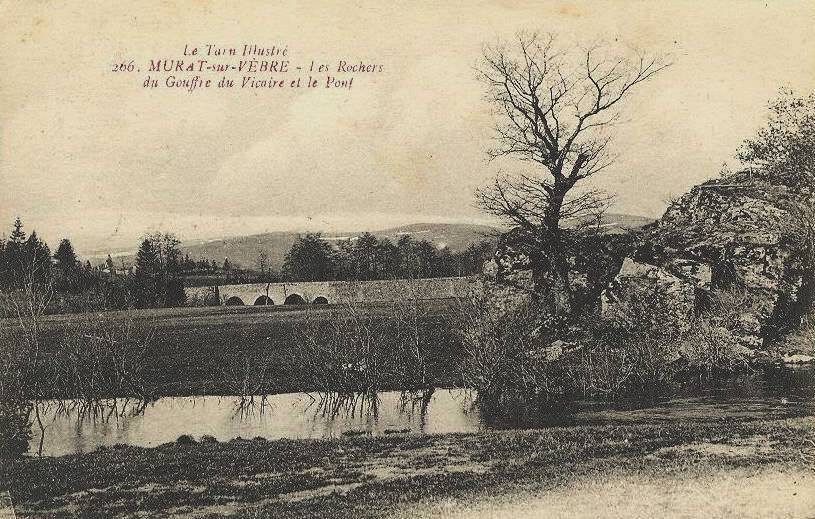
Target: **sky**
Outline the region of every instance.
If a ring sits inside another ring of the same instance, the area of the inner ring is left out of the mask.
[[[193,2],[89,2],[77,3],[0,1],[0,229],[9,228],[16,215],[53,245],[66,236],[83,252],[132,247],[143,232],[162,229],[191,240],[282,230],[356,231],[416,222],[489,222],[473,203],[473,191],[502,170],[528,172],[529,164],[488,162],[485,151],[490,145],[494,120],[475,70],[484,45],[511,37],[521,29],[555,33],[564,45],[611,41],[669,56],[674,64],[627,99],[613,145],[619,159],[595,184],[616,195],[613,212],[659,217],[668,199],[717,174],[724,162],[732,162],[737,146],[765,122],[767,102],[784,86],[805,94],[815,90],[815,2],[600,2],[439,2],[367,3],[330,1],[306,6],[304,2]],[[209,43],[238,46],[244,43],[286,46],[292,63],[361,61],[382,64],[382,73],[360,75],[350,90],[222,91],[153,90],[141,88],[141,74],[111,73],[112,63],[132,59],[146,67],[148,59],[180,57],[185,44],[201,46]]]

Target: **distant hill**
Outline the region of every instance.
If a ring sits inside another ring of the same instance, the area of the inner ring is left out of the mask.
[[[633,230],[655,222],[656,219],[648,217],[633,215],[613,213],[608,213],[603,216],[602,225],[606,228],[607,232],[616,233],[623,232],[627,230]]]
[[[189,254],[192,258],[209,258],[221,262],[228,257],[231,262],[242,267],[253,267],[260,250],[265,250],[269,257],[270,268],[280,271],[286,254],[299,235],[305,233],[289,232],[272,232],[267,233],[187,244],[183,246],[184,252]],[[415,240],[427,240],[439,247],[448,247],[453,251],[460,251],[465,249],[471,244],[490,239],[494,239],[501,230],[488,226],[465,224],[424,224],[418,223],[371,232],[379,238],[388,238],[395,243],[401,236],[409,235]],[[354,238],[362,232],[349,232],[345,233],[322,233],[322,238],[333,242]]]
[[[472,244],[487,240],[494,240],[501,232],[499,228],[482,225],[466,224],[429,224],[417,223],[378,231],[373,233],[380,239],[387,238],[396,243],[402,236],[409,235],[415,241],[424,240],[432,242],[438,247],[447,247],[455,252],[463,251]]]
[[[203,241],[185,242],[182,246],[183,251],[195,259],[213,259],[220,263],[227,257],[231,263],[244,268],[254,267],[260,250],[264,250],[268,254],[270,269],[280,270],[286,254],[299,235],[305,233],[291,232],[271,232],[259,234]],[[447,247],[456,252],[464,250],[470,245],[485,240],[494,240],[501,232],[500,228],[483,225],[456,223],[451,224],[429,223],[417,223],[371,232],[379,238],[387,238],[395,243],[401,236],[408,235],[416,241],[423,240],[430,241],[438,247]],[[625,229],[639,228],[654,221],[655,219],[639,216],[609,213],[604,217],[604,224],[610,232],[620,232]],[[354,238],[364,231],[341,233],[322,233],[323,238],[330,241],[337,241]],[[123,259],[125,264],[132,264],[136,251],[121,251],[115,254],[117,266]],[[92,262],[103,261],[106,255],[92,256]]]

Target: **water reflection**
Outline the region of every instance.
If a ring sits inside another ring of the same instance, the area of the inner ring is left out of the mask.
[[[233,397],[212,396],[163,398],[151,403],[114,401],[105,402],[107,412],[89,412],[64,402],[52,402],[42,412],[45,426],[43,455],[57,455],[90,451],[101,445],[110,446],[122,443],[150,447],[173,441],[183,433],[197,437],[210,434],[222,442],[237,437],[249,438],[260,436],[270,439],[289,438],[325,438],[338,437],[349,431],[366,434],[379,435],[398,430],[419,433],[440,433],[479,430],[478,417],[464,412],[461,391],[432,391],[432,398],[399,392],[385,392],[374,395],[286,394],[257,397],[252,401]]]
[[[437,390],[356,394],[287,394],[238,398],[215,396],[163,398],[153,402],[133,400],[106,400],[87,405],[69,401],[53,401],[42,404],[41,413],[44,430],[42,437],[43,455],[59,455],[87,451],[122,443],[150,447],[173,441],[184,433],[197,437],[209,435],[223,442],[238,437],[249,438],[260,436],[268,439],[326,438],[360,434],[380,435],[405,432],[425,434],[479,431],[485,429],[543,427],[557,425],[763,418],[815,415],[815,372],[810,370],[786,371],[709,386],[689,387],[685,393],[667,398],[652,395],[613,402],[577,401],[554,403],[527,402],[504,405],[495,410],[477,406],[474,392],[465,390]],[[41,432],[33,425],[31,452],[36,453]]]
[[[379,392],[367,392],[363,393],[320,393],[315,397],[309,394],[312,399],[313,420],[321,419],[331,421],[344,417],[361,418],[368,416],[378,422],[381,399]]]

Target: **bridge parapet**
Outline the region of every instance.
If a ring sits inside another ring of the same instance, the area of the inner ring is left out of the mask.
[[[291,282],[226,285],[215,287],[197,287],[186,289],[188,300],[200,302],[217,298],[219,304],[252,305],[307,304],[363,302],[390,302],[414,299],[421,300],[464,297],[472,291],[476,277],[448,277],[446,278],[434,278],[361,281]]]

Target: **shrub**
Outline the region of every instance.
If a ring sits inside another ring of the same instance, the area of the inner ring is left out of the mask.
[[[749,290],[737,286],[728,289],[714,290],[710,295],[708,309],[691,322],[691,326],[683,336],[680,351],[690,369],[712,375],[716,373],[735,371],[746,367],[753,352],[740,341],[742,332],[757,332],[760,326],[755,316],[758,312],[757,301]]]
[[[559,385],[552,375],[543,345],[554,329],[562,325],[559,319],[549,318],[530,301],[518,301],[507,306],[494,304],[488,295],[476,295],[460,303],[457,321],[455,326],[462,344],[463,351],[462,378],[465,386],[477,390],[479,401],[497,405],[501,400],[519,395],[541,395],[550,396],[560,391]]]
[[[296,335],[297,347],[293,349],[289,362],[292,371],[300,377],[299,386],[320,392],[369,393],[392,387],[416,389],[431,387],[435,384],[429,374],[428,359],[431,348],[439,349],[438,341],[446,339],[434,333],[423,307],[415,298],[409,298],[406,302],[390,305],[385,309],[374,311],[362,305],[351,303],[332,308],[327,319],[323,310],[316,316],[312,308],[307,309],[305,322]]]
[[[122,394],[147,399],[151,398],[153,391],[146,386],[143,371],[146,357],[153,339],[153,332],[151,328],[131,319],[122,320],[106,319],[95,314],[84,314],[67,321],[63,329],[63,337],[55,346],[47,373],[49,389],[58,395],[69,394],[86,401],[94,401],[112,394]]]
[[[218,286],[213,286],[202,292],[196,291],[191,296],[186,299],[186,306],[193,307],[197,307],[220,306],[221,303],[220,298],[219,290]]]
[[[178,445],[184,446],[195,445],[197,442],[192,436],[187,434],[183,434],[178,437],[175,442],[177,446]]]
[[[815,308],[803,317],[803,318],[798,328],[792,332],[786,335],[780,340],[779,345],[781,349],[784,353],[798,353],[811,356],[815,356]]]
[[[32,423],[30,418],[32,406],[28,401],[22,401],[0,400],[0,458],[8,458],[20,456],[28,451],[31,434]]]
[[[566,374],[568,389],[586,396],[615,396],[623,393],[643,390],[650,391],[667,385],[672,379],[676,371],[678,331],[670,328],[658,330],[644,326],[632,329],[627,329],[607,320],[599,320],[586,328],[579,341],[581,346],[573,355],[560,362]]]

